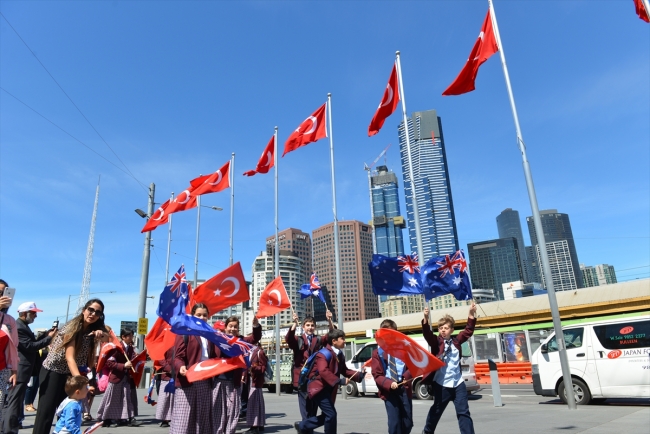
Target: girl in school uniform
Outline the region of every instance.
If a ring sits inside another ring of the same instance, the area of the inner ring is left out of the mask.
[[[261,346],[254,349],[250,355],[249,384],[250,385],[246,418],[247,426],[250,428],[243,434],[259,434],[264,430],[265,420],[265,405],[263,395],[264,376],[266,371],[266,367],[268,359]]]
[[[156,419],[161,420],[160,427],[170,427],[169,423],[172,418],[173,406],[173,402],[175,394],[165,391],[171,379],[172,367],[172,363],[173,347],[165,352],[165,359],[159,362],[162,365],[160,371],[160,383],[158,391],[158,401],[156,407]]]
[[[217,356],[214,345],[206,339],[198,336],[180,336],[176,336],[172,359],[174,371],[177,375],[175,380],[176,386],[171,421],[170,434],[209,434],[214,433],[212,417],[212,379],[201,380],[190,383],[186,377],[188,368],[197,363]],[[197,303],[192,307],[191,314],[196,317],[207,321],[209,314],[207,307],[201,303]]]

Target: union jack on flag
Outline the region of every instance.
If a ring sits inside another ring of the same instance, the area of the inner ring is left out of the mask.
[[[410,274],[414,274],[420,271],[419,263],[418,261],[418,257],[416,253],[412,253],[412,255],[398,256],[398,266],[400,267],[399,272],[406,272]]]
[[[452,293],[457,300],[468,300],[472,298],[471,285],[467,271],[467,263],[462,249],[454,253],[429,259],[426,264],[422,267],[422,280],[425,300]]]
[[[314,273],[313,273],[310,278],[310,288],[313,289],[321,289],[320,283],[318,278],[316,274]]]
[[[188,301],[188,293],[189,291],[185,273],[184,264],[179,269],[174,275],[169,283],[165,287],[160,296],[160,302],[157,311],[157,315],[164,319],[168,323],[171,325],[172,318],[184,312]]]

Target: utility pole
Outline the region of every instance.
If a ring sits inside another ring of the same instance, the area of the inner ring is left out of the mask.
[[[150,259],[151,231],[147,231],[145,235],[141,278],[139,299],[138,318],[146,318],[146,306],[148,286],[149,269]],[[151,183],[149,187],[148,196],[148,201],[147,216],[149,219],[153,215],[154,207],[155,184]],[[138,350],[141,351],[144,349],[144,335],[138,333]]]

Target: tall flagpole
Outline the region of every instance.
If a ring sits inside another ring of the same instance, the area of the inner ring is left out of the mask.
[[[335,249],[336,285],[337,283],[337,318],[338,328],[343,331],[344,329],[344,318],[343,313],[341,272],[340,259],[339,236],[339,231],[337,211],[335,172],[334,151],[332,122],[331,93],[328,93],[327,97],[327,101],[329,128],[330,150],[331,169],[333,212],[334,245]],[[342,393],[344,399],[347,399],[347,393]]]
[[[279,225],[278,202],[278,139],[277,141],[278,130],[277,125],[274,129],[274,161],[275,173],[274,177],[275,185],[275,237],[274,262],[275,278],[280,277],[279,262]],[[276,312],[275,319],[276,367],[275,379],[276,377],[276,393],[279,397],[281,394],[281,389],[280,368],[281,360],[280,353],[281,349],[280,340],[280,314]]]
[[[172,238],[172,218],[173,214],[168,217],[169,224],[168,231],[167,253],[166,258],[166,270],[165,287],[169,281],[169,272],[170,254],[170,250]],[[171,194],[170,203],[173,201],[174,197],[174,193],[172,192]]]
[[[194,284],[193,291],[198,285],[198,266],[199,244],[200,222],[200,209],[201,207],[200,194],[197,198],[197,217],[196,240],[195,258],[194,265],[194,278],[193,280]]]
[[[515,125],[518,146],[522,155],[523,166],[529,198],[532,210],[540,258],[542,264],[556,338],[563,335],[560,316],[546,247],[546,243],[541,221],[536,194],[534,187],[532,176],[520,127],[513,93],[510,81],[503,47],[501,40],[492,0],[488,0],[492,23],[499,51]],[[574,397],[570,368],[564,339],[556,339],[564,381],[567,400],[569,409],[577,409]]]
[[[234,190],[234,174],[235,155],[234,151],[231,155],[231,159],[229,171],[229,181],[231,193],[230,214],[230,246],[229,265],[232,266],[233,264],[233,257],[234,249],[233,245],[234,237],[234,199],[235,195]],[[232,314],[232,305],[228,309],[228,316],[230,317]],[[243,314],[243,308],[242,310],[242,316]]]

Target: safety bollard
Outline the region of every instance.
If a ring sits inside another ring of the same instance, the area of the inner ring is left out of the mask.
[[[497,367],[496,363],[492,360],[488,358],[488,363],[489,367],[491,384],[492,388],[494,404],[495,407],[499,407],[503,406],[501,398],[500,386],[499,381]]]

